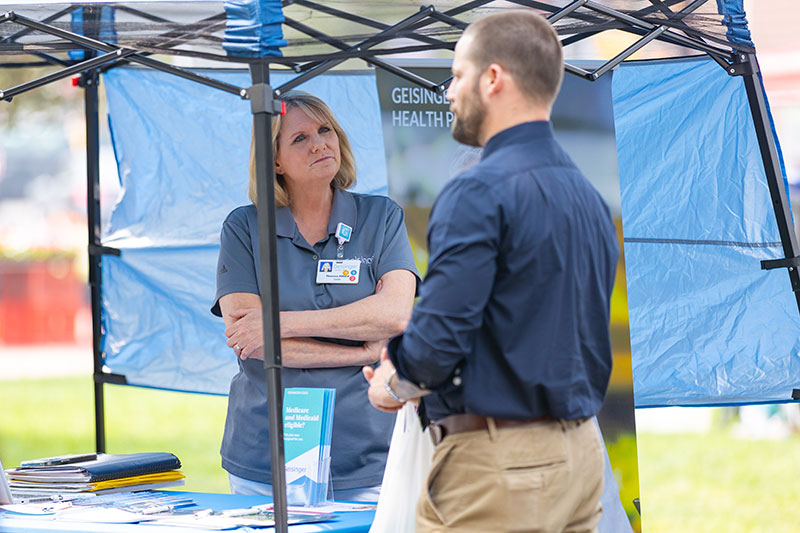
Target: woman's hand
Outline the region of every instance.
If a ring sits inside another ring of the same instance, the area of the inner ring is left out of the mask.
[[[364,345],[361,347],[364,351],[365,359],[363,365],[370,365],[379,361],[381,357],[382,352],[387,345],[388,339],[377,341],[366,341]]]
[[[238,308],[231,311],[228,315],[233,322],[226,328],[225,333],[228,338],[227,345],[233,349],[237,356],[243,359],[252,358],[263,359],[263,333],[262,310],[260,306],[254,307]]]

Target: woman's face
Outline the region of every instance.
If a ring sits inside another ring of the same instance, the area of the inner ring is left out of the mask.
[[[331,124],[318,122],[299,108],[291,107],[282,119],[278,141],[278,154],[275,161],[276,173],[283,175],[287,183],[309,185],[315,183],[329,185],[340,168],[340,150],[338,137]]]

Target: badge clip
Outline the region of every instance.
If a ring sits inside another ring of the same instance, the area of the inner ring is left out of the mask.
[[[338,241],[337,258],[342,260],[343,256],[343,247],[344,243],[349,241],[351,237],[352,232],[352,228],[350,226],[340,222],[337,226],[336,231],[336,237]]]

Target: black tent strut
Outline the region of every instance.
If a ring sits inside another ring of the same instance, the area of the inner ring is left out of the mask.
[[[101,293],[102,265],[100,255],[91,251],[101,246],[99,163],[98,74],[93,68],[100,65],[92,65],[82,76],[81,85],[84,90],[84,95],[86,130],[87,198],[89,280],[92,315],[93,365],[95,412],[95,429],[96,449],[98,453],[106,451],[103,383],[97,379],[103,372],[101,313]],[[87,23],[99,21],[101,9],[92,7],[84,7],[83,12],[84,30],[89,29]],[[85,52],[89,59],[84,63],[90,63],[96,55],[95,50]]]
[[[117,52],[122,49],[118,46],[106,43],[97,39],[84,36],[49,25],[40,23],[27,17],[8,12],[0,18],[0,22],[11,21],[48,34],[63,38],[70,42],[90,50],[109,52]],[[125,59],[162,71],[234,94],[242,95],[242,89],[220,81],[188,71],[142,55],[137,52],[129,53],[125,51],[116,58]],[[3,99],[3,91],[0,91],[0,99]],[[30,87],[25,90],[29,90],[36,87]]]

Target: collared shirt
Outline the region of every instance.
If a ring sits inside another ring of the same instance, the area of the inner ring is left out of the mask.
[[[289,208],[284,207],[276,209],[277,255],[281,311],[296,311],[340,307],[374,294],[377,281],[389,271],[400,269],[409,270],[418,276],[408,238],[401,208],[387,197],[356,194],[336,189],[334,195],[327,236],[314,245],[308,244],[299,231]],[[283,387],[315,387],[336,389],[331,456],[331,471],[334,489],[340,490],[380,485],[395,415],[378,412],[368,404],[366,383],[359,366],[336,368],[310,369],[282,368]],[[262,360],[239,360],[239,372],[232,380],[229,396],[228,411],[221,451],[223,468],[237,476],[266,483],[271,483],[269,439],[264,368]],[[238,207],[231,212],[223,224],[217,274],[217,290],[212,312],[220,316],[219,298],[233,292],[261,293],[257,212],[254,205]],[[338,242],[335,236],[336,228],[341,221],[352,228],[351,240],[343,245],[343,259],[361,261],[361,273],[357,284],[316,284],[316,276],[319,259],[337,259]]]
[[[486,145],[480,162],[446,185],[432,209],[428,231],[429,267],[406,333],[390,341],[389,354],[400,376],[435,393],[424,398],[427,414],[433,420],[462,412],[521,420],[549,416],[569,420],[596,414],[602,403],[611,370],[611,351],[609,331],[609,303],[619,251],[613,221],[601,197],[555,140],[549,121],[516,125],[495,135]]]

